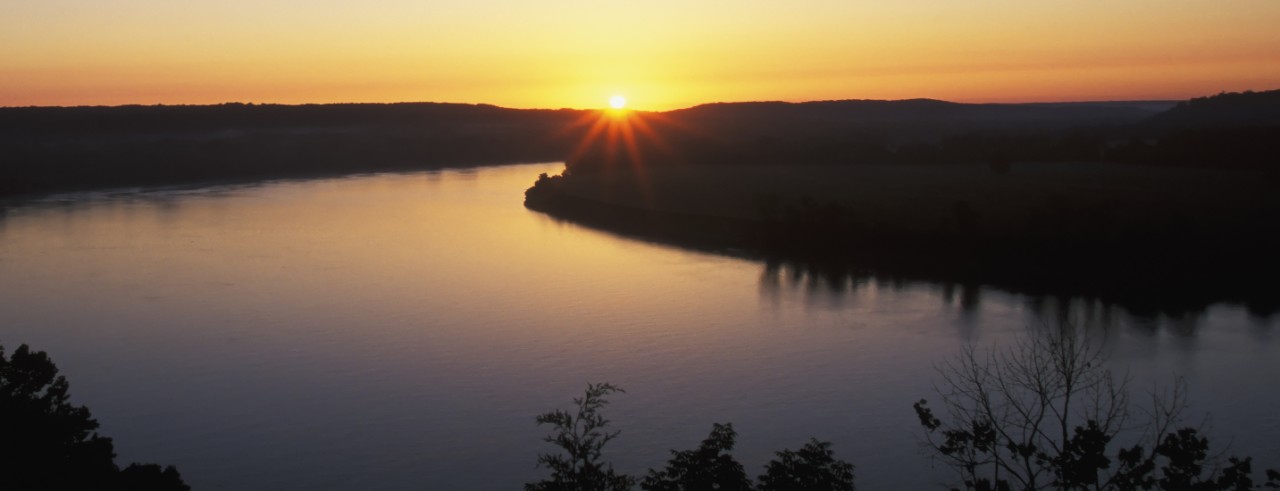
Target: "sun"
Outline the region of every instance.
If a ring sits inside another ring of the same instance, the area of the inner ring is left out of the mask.
[[[620,95],[615,95],[609,98],[609,105],[614,109],[622,109],[626,106],[627,102],[626,98]]]

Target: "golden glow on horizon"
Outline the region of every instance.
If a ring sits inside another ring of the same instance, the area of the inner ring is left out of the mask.
[[[644,154],[641,148],[658,149],[664,152],[670,151],[666,143],[654,129],[653,124],[667,120],[661,114],[653,113],[649,114],[617,109],[589,113],[577,122],[575,126],[588,127],[579,143],[569,156],[568,161],[573,162],[583,158],[601,159],[605,166],[630,165],[642,174],[646,160],[657,156]]]
[[[426,101],[487,103],[510,107],[590,108],[612,94],[627,93],[649,110],[665,110],[716,101],[934,98],[970,102],[999,102],[1121,99],[1179,99],[1224,91],[1280,88],[1280,1],[1240,0],[1226,4],[1189,0],[1130,0],[1063,2],[928,0],[857,2],[818,0],[797,5],[755,0],[616,2],[507,0],[495,2],[414,2],[407,0],[374,0],[362,4],[325,0],[302,4],[287,0],[205,2],[60,0],[9,5],[0,23],[0,105],[155,104],[213,103],[233,101],[290,103]]]
[[[619,110],[625,108],[627,104],[626,98],[620,95],[615,95],[609,98],[609,103],[610,107],[616,110]]]

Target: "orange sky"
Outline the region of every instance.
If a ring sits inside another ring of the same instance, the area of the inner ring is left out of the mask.
[[[577,0],[433,2],[422,0],[225,0],[214,2],[159,0],[9,0],[0,21],[0,105],[163,104],[242,102],[284,103],[430,101],[489,103],[512,107],[604,107],[610,94],[623,94],[635,108],[661,110],[714,101],[931,98],[977,102],[1184,98],[1226,91],[1280,89],[1280,2],[1273,0],[1045,0],[858,0],[791,2],[747,0]]]

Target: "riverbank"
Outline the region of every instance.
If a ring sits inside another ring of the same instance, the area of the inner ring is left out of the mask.
[[[616,170],[543,177],[526,193],[528,208],[602,229],[695,248],[729,250],[774,261],[801,264],[826,276],[886,276],[992,286],[1033,294],[1091,297],[1150,311],[1196,311],[1216,302],[1239,302],[1264,315],[1277,311],[1266,286],[1280,272],[1273,251],[1280,246],[1280,231],[1272,218],[1280,207],[1273,184],[1256,171],[1228,171],[1095,163],[1024,163],[998,173],[983,165],[739,166],[658,166],[639,172]]]

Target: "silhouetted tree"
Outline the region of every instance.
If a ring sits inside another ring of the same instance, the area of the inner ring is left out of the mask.
[[[618,435],[619,431],[610,432],[605,429],[610,422],[598,411],[608,403],[606,396],[623,390],[608,383],[588,384],[584,397],[573,399],[577,407],[574,413],[560,409],[537,416],[538,425],[547,424],[553,425],[553,433],[545,437],[545,441],[559,447],[564,453],[539,454],[538,465],[548,467],[552,473],[549,479],[525,485],[526,491],[621,491],[630,489],[635,480],[629,476],[616,473],[610,464],[602,460],[602,447]]]
[[[1231,490],[1252,488],[1251,459],[1232,458],[1224,465],[1208,460],[1208,441],[1193,428],[1174,429],[1186,401],[1180,384],[1168,396],[1154,396],[1147,420],[1136,422],[1152,440],[1110,450],[1122,428],[1132,427],[1125,380],[1114,377],[1105,367],[1101,349],[1068,323],[1049,332],[1037,333],[1008,350],[980,353],[970,345],[957,360],[939,367],[942,382],[939,392],[949,421],[943,422],[922,400],[913,405],[932,447],[941,459],[959,473],[965,489],[978,490],[1090,489],[1095,490]]]
[[[189,490],[175,468],[134,464],[122,471],[115,465],[112,440],[95,432],[99,425],[86,407],[69,403],[69,384],[46,353],[21,345],[8,358],[0,345],[0,490],[76,490],[80,489]]]
[[[185,484],[174,466],[168,466],[162,469],[158,464],[139,464],[135,463],[120,471],[118,482],[118,489],[123,490],[135,491],[190,490],[190,487]]]
[[[760,491],[851,491],[855,490],[852,464],[835,458],[830,443],[813,439],[797,451],[785,450],[776,453],[778,458],[766,464],[766,473],[758,477]]]
[[[700,490],[745,491],[853,491],[853,464],[835,459],[830,443],[813,439],[798,451],[784,450],[777,453],[777,458],[766,464],[766,473],[760,476],[758,486],[753,487],[742,466],[729,452],[733,449],[736,433],[731,423],[715,423],[708,437],[696,449],[683,451],[671,450],[672,457],[662,471],[651,469],[639,485],[646,491],[689,491]],[[609,402],[605,397],[622,389],[607,383],[588,384],[584,397],[574,399],[576,413],[560,410],[538,415],[537,424],[552,424],[555,430],[543,440],[560,448],[564,453],[539,454],[538,465],[550,467],[552,474],[549,479],[525,485],[526,491],[596,490],[617,491],[629,490],[638,480],[615,472],[611,465],[601,460],[601,448],[620,433],[603,429],[610,423],[598,411]]]
[[[746,491],[751,489],[751,483],[744,470],[742,465],[729,454],[733,447],[736,435],[731,423],[721,424],[715,423],[710,434],[697,449],[684,451],[671,451],[672,457],[663,471],[650,470],[647,476],[640,483],[641,488],[647,491],[686,491],[703,490]]]

